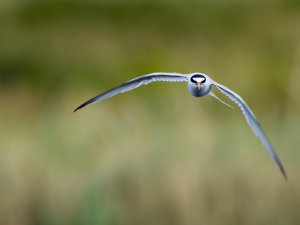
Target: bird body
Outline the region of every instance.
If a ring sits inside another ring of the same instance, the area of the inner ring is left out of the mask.
[[[270,142],[262,129],[250,107],[246,103],[240,96],[227,87],[214,81],[214,80],[207,75],[203,73],[196,72],[196,73],[185,74],[177,73],[154,73],[148,74],[138,77],[118,86],[96,96],[88,100],[77,107],[74,112],[90,104],[96,103],[112,97],[120,93],[123,93],[153,82],[163,81],[164,82],[186,82],[189,91],[192,96],[198,97],[202,97],[208,94],[221,102],[226,105],[232,107],[217,97],[212,91],[212,87],[214,86],[222,93],[226,96],[232,101],[239,106],[248,124],[254,133],[260,140],[279,168],[285,179],[287,179],[287,175],[283,166],[278,156]]]

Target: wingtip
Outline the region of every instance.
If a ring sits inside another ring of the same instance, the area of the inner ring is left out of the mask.
[[[74,113],[80,109],[79,107],[78,107],[74,109],[73,112]]]
[[[286,182],[288,180],[288,176],[283,166],[280,162],[281,161],[277,161],[280,163],[278,163],[280,171],[282,174]]]
[[[85,104],[83,104],[81,105],[76,108],[75,109],[73,112],[74,113],[85,106]]]
[[[285,171],[285,170],[280,171],[282,172],[284,179],[286,182],[288,180],[288,176],[286,172]]]

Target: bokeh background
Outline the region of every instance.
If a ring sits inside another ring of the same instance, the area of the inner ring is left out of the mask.
[[[0,8],[0,224],[15,225],[43,224],[72,225],[95,224],[162,225],[173,224],[204,225],[227,224],[285,225],[300,224],[299,136],[300,88],[300,1],[270,1],[266,0],[240,1],[231,0],[225,1],[105,1],[63,0],[59,1],[1,0]],[[196,98],[190,96],[184,84],[155,83],[84,109],[74,114],[73,109],[88,98],[137,76],[158,71],[187,73],[197,71],[207,73],[214,79],[238,92],[253,109],[281,158],[289,175],[289,180],[285,182],[279,171],[256,137],[252,134],[237,106],[233,111],[210,97]]]

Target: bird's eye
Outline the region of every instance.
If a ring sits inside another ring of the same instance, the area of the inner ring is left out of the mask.
[[[204,76],[200,74],[195,74],[197,75],[193,75],[191,78],[191,82],[196,83],[201,83],[202,84],[206,82],[206,80],[205,76]]]

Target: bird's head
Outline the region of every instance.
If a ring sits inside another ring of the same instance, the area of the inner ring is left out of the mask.
[[[192,75],[191,73],[190,79],[188,83],[189,90],[192,95],[196,97],[200,97],[205,95],[208,94],[211,89],[211,86],[209,77],[204,74],[198,73],[193,73]]]
[[[206,81],[206,77],[204,75],[200,74],[195,74],[191,76],[190,80],[197,88],[198,90],[202,89],[200,88],[203,87]]]

